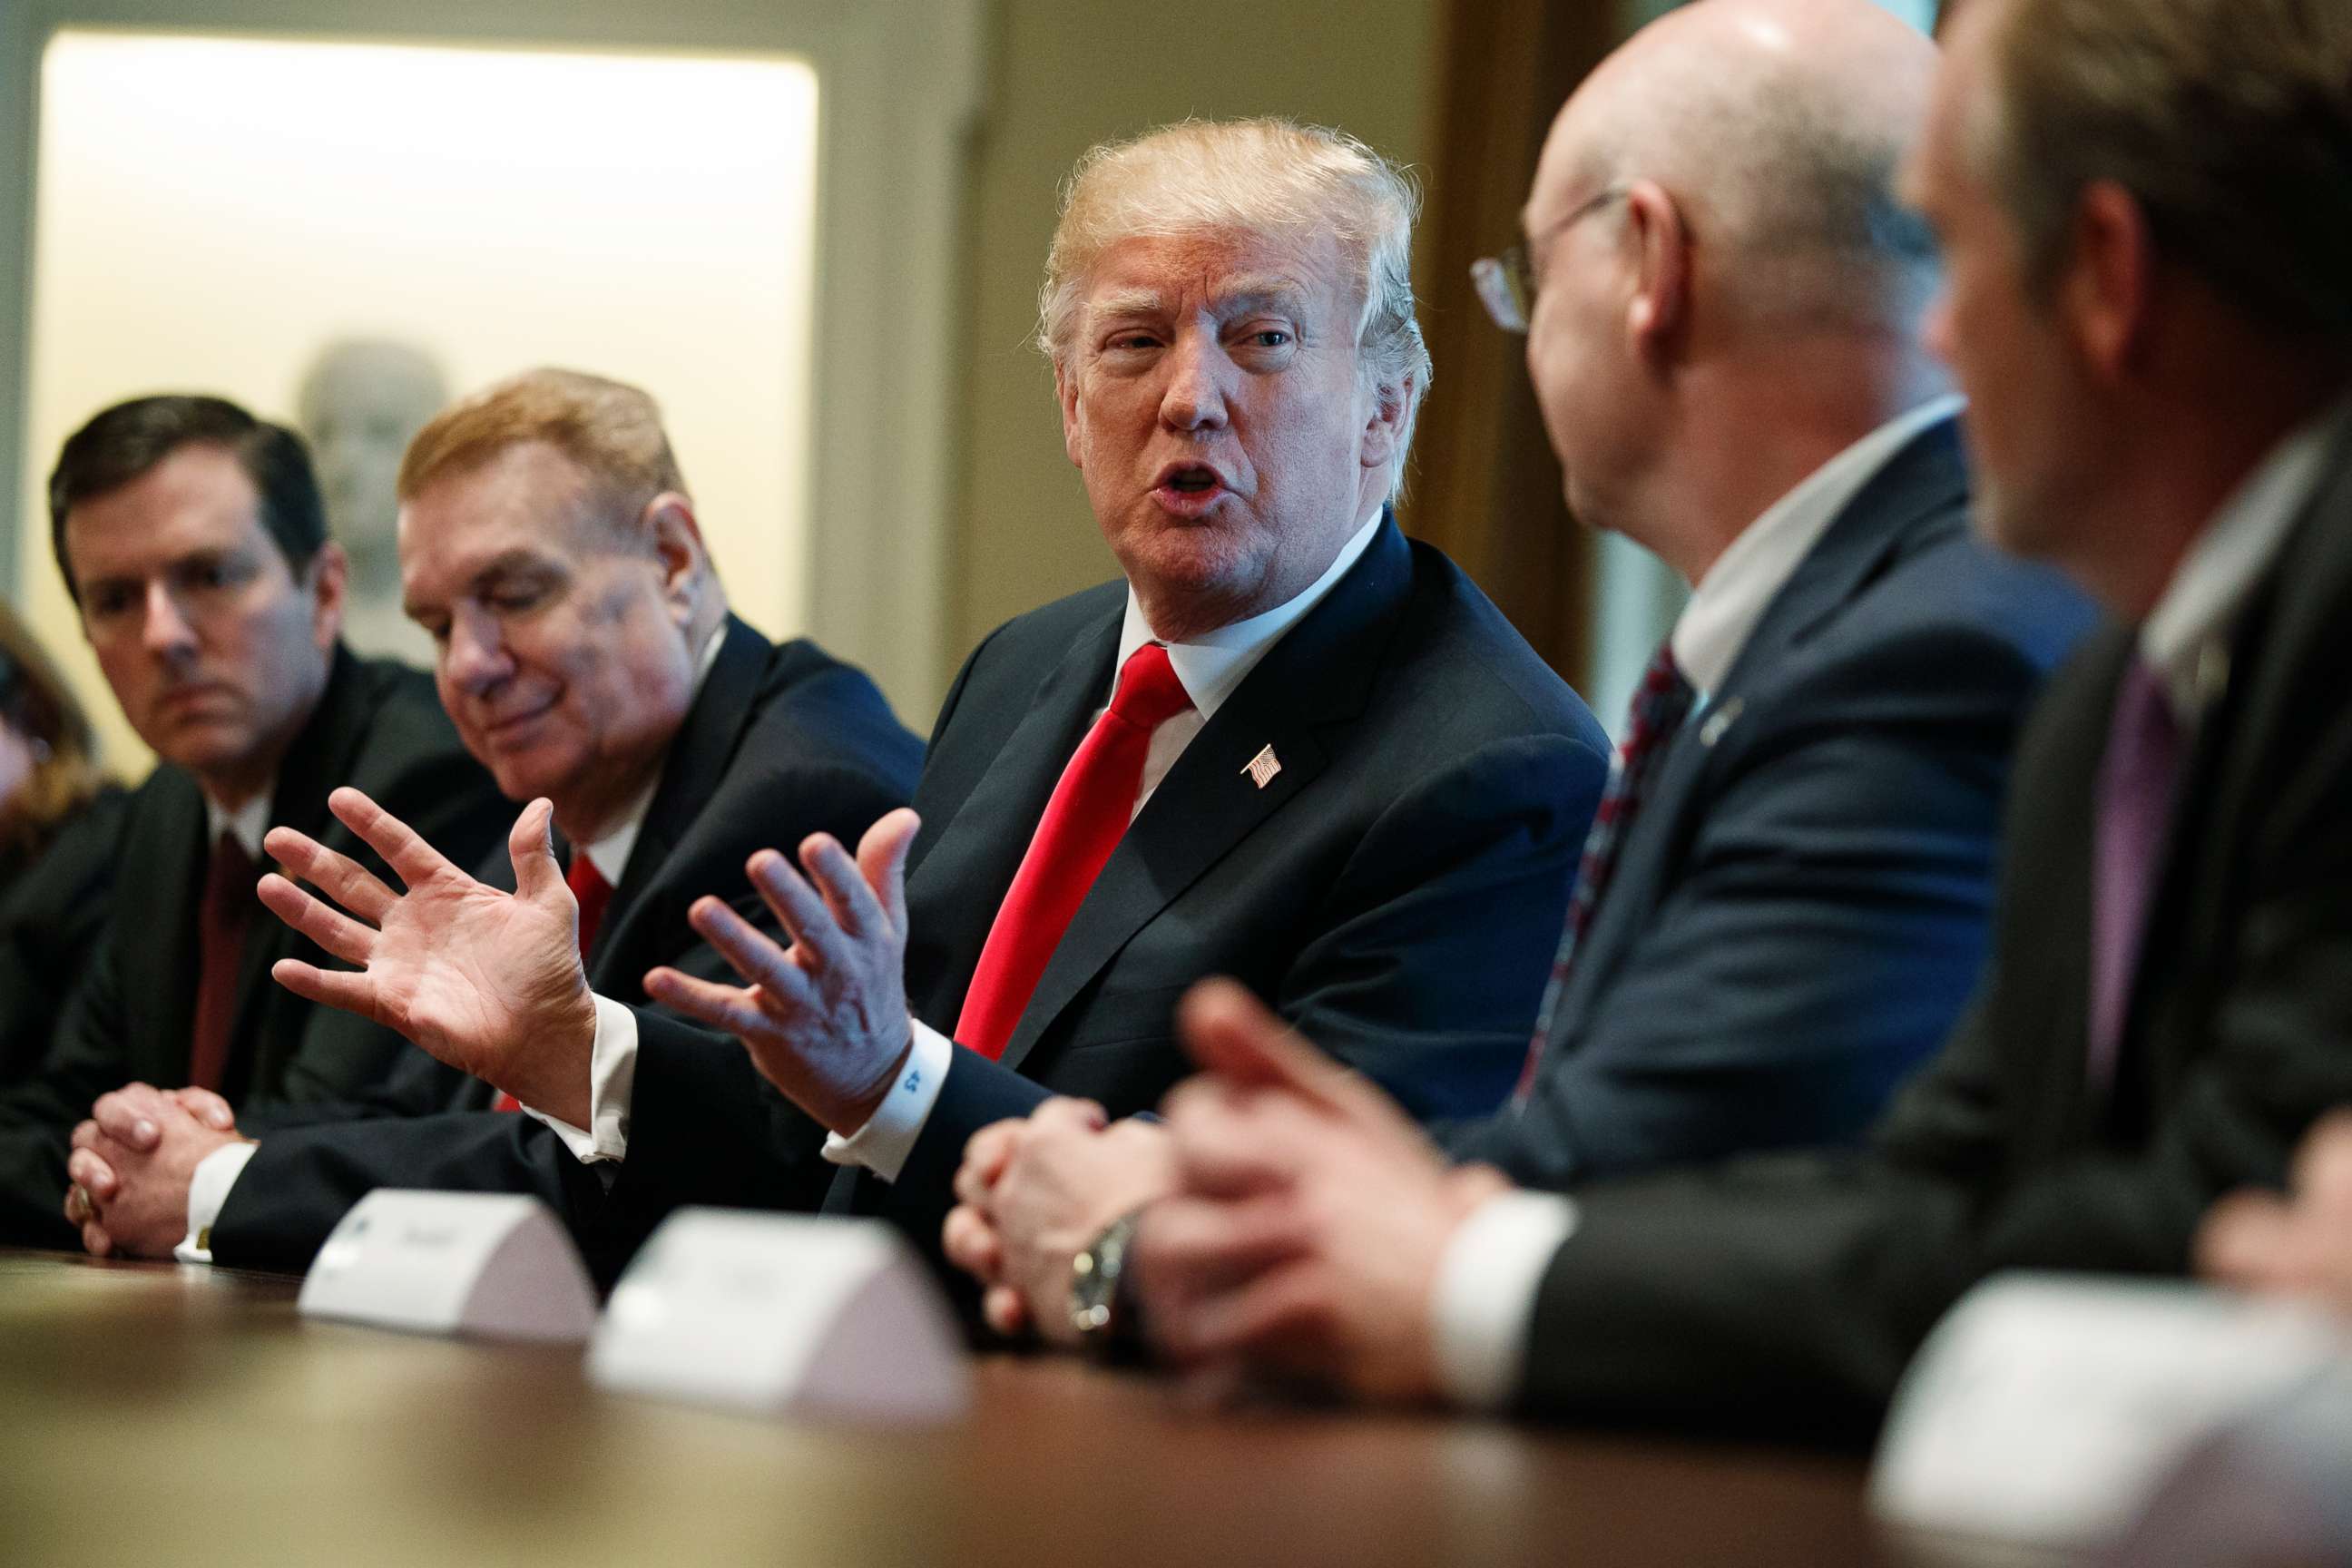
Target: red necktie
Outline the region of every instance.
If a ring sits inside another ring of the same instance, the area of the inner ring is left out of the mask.
[[[577,934],[580,951],[584,961],[614,891],[584,851],[573,852],[565,879],[578,905]],[[498,1111],[516,1111],[521,1108],[513,1095],[502,1091],[495,1097],[492,1109]]]
[[[224,833],[211,848],[198,910],[199,978],[194,1016],[188,1083],[218,1092],[227,1073],[236,1011],[237,984],[246,937],[256,904],[257,868],[232,834]]]
[[[1110,706],[1085,738],[1060,779],[982,948],[954,1035],[958,1042],[993,1059],[999,1058],[1069,922],[1130,822],[1152,733],[1160,724],[1192,706],[1162,645],[1140,647],[1125,663]]]

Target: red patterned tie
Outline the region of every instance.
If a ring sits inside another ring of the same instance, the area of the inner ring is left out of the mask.
[[[1585,842],[1565,924],[1520,1079],[1514,1092],[1515,1100],[1524,1100],[1533,1086],[1537,1066],[1578,946],[1612,878],[1624,834],[1646,795],[1658,760],[1688,718],[1696,692],[1678,667],[1669,641],[1659,646],[1630,702],[1628,724],[1601,800]]]
[[[232,834],[224,833],[212,847],[198,910],[199,978],[194,1016],[188,1083],[218,1092],[226,1078],[230,1058],[239,972],[247,933],[256,907],[257,868]]]
[[[993,1059],[1001,1056],[1057,943],[1130,821],[1152,733],[1161,723],[1192,706],[1161,645],[1146,643],[1126,660],[1110,706],[1085,738],[1061,777],[992,925],[974,973],[955,1033],[956,1041]]]
[[[588,953],[614,891],[585,852],[574,850],[565,879],[578,906],[578,943],[583,961]],[[501,1091],[495,1097],[492,1109],[498,1111],[513,1111],[520,1110],[520,1101],[510,1094]]]

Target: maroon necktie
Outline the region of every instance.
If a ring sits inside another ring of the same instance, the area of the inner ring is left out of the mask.
[[[1529,1090],[1576,950],[1612,878],[1623,837],[1643,803],[1667,743],[1684,727],[1696,693],[1677,665],[1670,640],[1660,645],[1630,700],[1628,721],[1604,793],[1585,841],[1562,934],[1514,1099],[1523,1100]]]
[[[2126,668],[2118,690],[2100,774],[2096,824],[2087,1072],[2094,1089],[2103,1092],[2112,1084],[2169,817],[2182,736],[2161,679],[2137,657]]]
[[[574,850],[565,879],[578,907],[577,932],[579,948],[584,962],[614,891],[584,851]],[[518,1099],[501,1090],[494,1099],[492,1109],[498,1111],[516,1111],[521,1108]]]
[[[193,1026],[188,1083],[219,1092],[228,1070],[239,973],[247,933],[257,904],[257,868],[232,834],[224,832],[212,846],[197,913],[199,974]]]
[[[990,931],[973,975],[954,1035],[958,1042],[993,1059],[1001,1057],[1055,950],[1080,904],[1129,824],[1153,731],[1192,705],[1161,645],[1145,644],[1128,658],[1109,707],[1086,737],[1061,776]]]

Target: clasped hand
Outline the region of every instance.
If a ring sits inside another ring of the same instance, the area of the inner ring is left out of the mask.
[[[168,1257],[185,1233],[189,1191],[195,1169],[215,1150],[238,1140],[233,1110],[220,1096],[205,1089],[186,1088],[165,1090],[134,1082],[100,1097],[72,1133],[67,1173],[72,1184],[64,1200],[65,1217],[79,1230],[85,1249],[95,1256]]]

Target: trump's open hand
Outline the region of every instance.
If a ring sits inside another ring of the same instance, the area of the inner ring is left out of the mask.
[[[357,972],[327,971],[297,960],[279,960],[271,971],[278,982],[299,995],[383,1023],[443,1061],[502,1089],[525,1103],[578,1126],[590,1121],[590,1067],[596,1028],[594,1004],[579,958],[576,903],[555,861],[550,831],[552,805],[542,798],[527,805],[509,836],[518,890],[510,894],[477,881],[357,789],[344,787],[329,796],[333,814],[381,856],[405,888],[399,893],[353,860],[290,828],[273,828],[264,846],[285,868],[334,899],[341,911],[275,873],[260,879],[259,897],[277,915]]]
[[[846,1135],[860,1129],[879,1105],[913,1043],[902,975],[908,929],[903,879],[907,856],[920,819],[902,807],[879,818],[863,836],[855,858],[829,834],[812,835],[800,845],[800,870],[777,850],[761,850],[746,863],[750,879],[793,940],[783,948],[713,896],[699,899],[689,912],[690,923],[747,983],[740,987],[709,982],[664,966],[649,972],[644,984],[650,998],[740,1039],[761,1074],[822,1125]]]
[[[1146,1209],[1133,1259],[1150,1337],[1171,1360],[1223,1372],[1269,1372],[1339,1386],[1372,1399],[1423,1400],[1438,1394],[1432,1296],[1447,1245],[1471,1211],[1508,1185],[1491,1167],[1449,1168],[1423,1133],[1375,1086],[1314,1050],[1238,984],[1217,980],[1196,986],[1179,1011],[1179,1029],[1206,1075],[1179,1087],[1165,1107],[1181,1190]]]

